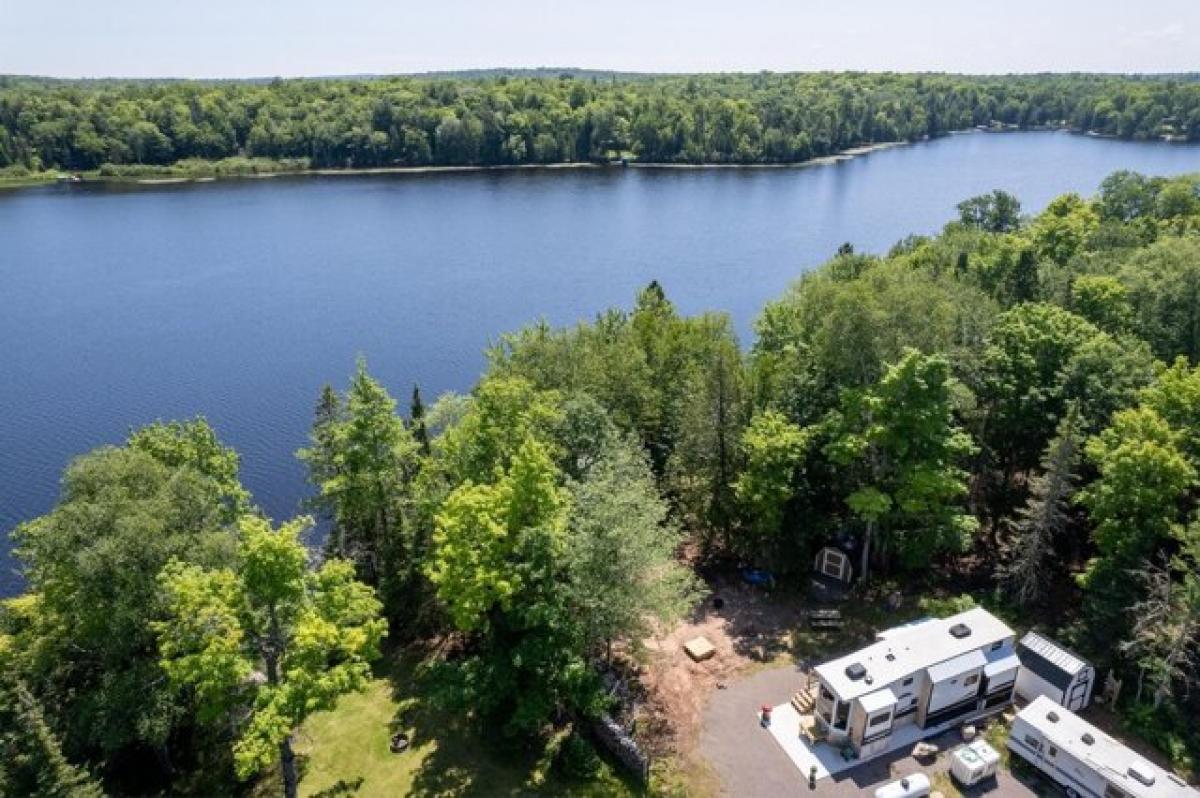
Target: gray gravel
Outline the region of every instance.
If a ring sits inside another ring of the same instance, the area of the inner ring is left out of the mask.
[[[931,764],[923,765],[902,752],[875,760],[818,782],[816,791],[810,791],[806,779],[768,733],[759,726],[755,713],[762,704],[781,704],[800,684],[800,670],[789,665],[762,671],[715,692],[706,707],[699,751],[713,766],[721,778],[725,795],[749,798],[783,796],[851,796],[872,795],[875,788],[893,779],[919,770],[931,775],[949,770],[948,756],[943,755]],[[998,798],[1014,798],[1047,794],[1044,789],[1028,786],[1003,769],[996,779],[979,784],[966,795]],[[945,750],[959,742],[958,733],[952,732],[931,740]]]

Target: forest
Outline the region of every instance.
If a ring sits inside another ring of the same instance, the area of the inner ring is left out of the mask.
[[[1127,139],[1200,140],[1200,83],[1191,76],[1116,76],[1086,75],[973,76],[936,74],[784,73],[657,76],[565,72],[557,76],[533,73],[256,81],[68,81],[0,75],[0,175],[15,177],[52,170],[97,171],[102,175],[154,174],[174,165],[184,174],[441,165],[502,165],[594,162],[623,159],[655,163],[793,163],[828,155],[862,144],[923,139],[978,126],[1053,127]]]
[[[574,771],[595,756],[572,724],[604,712],[611,699],[602,674],[656,627],[679,620],[704,594],[707,574],[745,564],[770,568],[781,582],[802,580],[817,549],[832,540],[855,538],[868,582],[919,593],[944,588],[977,596],[1027,628],[1037,624],[1124,680],[1119,721],[1186,773],[1200,758],[1200,501],[1200,176],[1166,179],[1118,171],[1090,199],[1067,193],[1033,216],[1002,190],[965,200],[939,235],[907,237],[884,255],[858,253],[850,244],[762,309],[751,344],[743,348],[725,314],[680,315],[663,285],[651,282],[631,302],[566,329],[537,323],[499,339],[474,390],[429,401],[408,385],[401,404],[360,360],[343,390],[328,385],[316,398],[310,442],[299,452],[314,489],[304,517],[266,520],[238,479],[238,457],[202,418],[132,429],[126,442],[81,455],[66,469],[57,506],[14,531],[28,591],[0,609],[0,794],[41,795],[121,793],[239,794],[265,771],[276,773],[285,796],[297,794],[296,728],[356,689],[399,648],[436,641],[429,696],[493,735]],[[234,96],[280,91],[368,93],[398,84],[383,83],[218,87]],[[563,92],[638,92],[643,86],[593,87],[563,82]],[[119,93],[194,91],[187,87],[111,89]]]

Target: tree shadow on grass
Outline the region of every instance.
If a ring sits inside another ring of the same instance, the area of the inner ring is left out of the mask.
[[[331,786],[325,789],[313,794],[313,798],[337,798],[343,796],[356,794],[361,788],[364,782],[364,778],[360,776],[351,781],[343,779]]]
[[[536,746],[526,745],[502,737],[498,731],[490,738],[474,719],[444,708],[436,699],[433,679],[425,663],[431,655],[406,652],[394,658],[387,675],[398,708],[390,726],[390,733],[400,732],[408,736],[410,749],[396,756],[409,756],[420,750],[425,757],[415,772],[409,794],[418,798],[484,796],[569,795],[588,796],[637,795],[637,790],[627,782],[609,774],[597,780],[584,782],[564,781],[556,775],[544,776],[547,770]]]

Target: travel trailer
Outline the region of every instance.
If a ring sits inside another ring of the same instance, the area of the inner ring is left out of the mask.
[[[1084,796],[1090,798],[1200,798],[1200,791],[1190,788],[1181,778],[1145,760],[1131,750],[1046,696],[1040,696],[1018,713],[1011,727],[1008,742],[1009,749],[1043,772],[1066,790],[1069,797]]]
[[[1015,632],[984,609],[977,608],[943,619],[929,619],[880,632],[872,645],[813,669],[818,682],[813,711],[816,736],[834,745],[849,745],[859,757],[867,757],[888,749],[893,728],[911,723],[932,733],[943,727],[995,712],[1011,703],[1019,665],[1014,649]]]
[[[1075,711],[1085,709],[1090,702],[1096,678],[1095,669],[1080,657],[1052,640],[1034,632],[1029,632],[1019,642],[1016,650],[1022,666],[1016,684],[1016,694],[1029,703],[1040,696],[1045,696],[1068,709]]]

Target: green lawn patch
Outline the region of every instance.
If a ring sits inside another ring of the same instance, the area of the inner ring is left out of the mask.
[[[639,794],[604,763],[595,779],[584,782],[568,780],[549,770],[533,751],[504,748],[500,741],[487,741],[474,727],[430,704],[423,681],[416,676],[416,662],[405,660],[398,665],[394,677],[373,680],[364,692],[343,697],[333,710],[312,715],[296,736],[296,749],[301,761],[300,795],[312,798],[339,796],[597,796],[630,796]],[[254,795],[262,797],[280,794],[277,774],[269,773],[258,786]],[[389,750],[390,737],[396,730],[407,734],[411,742],[409,750],[396,755]]]

